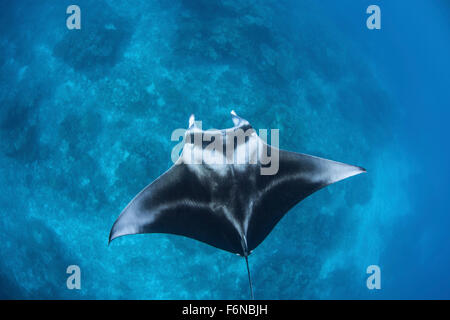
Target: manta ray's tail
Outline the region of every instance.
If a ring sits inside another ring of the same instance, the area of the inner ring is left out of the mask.
[[[254,300],[254,298],[252,284],[250,270],[248,261],[248,257],[246,254],[245,258],[248,274],[248,276],[250,288],[251,299]]]

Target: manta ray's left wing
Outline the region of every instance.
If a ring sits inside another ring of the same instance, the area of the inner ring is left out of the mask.
[[[173,166],[156,180],[144,189],[128,204],[114,224],[110,233],[109,241],[121,236],[144,233],[166,233],[184,236],[201,241],[218,248],[235,253],[240,252],[241,247],[235,245],[240,243],[239,235],[221,210],[212,210],[209,204],[210,198],[210,191],[198,180],[198,176],[191,171],[187,165],[179,164]]]

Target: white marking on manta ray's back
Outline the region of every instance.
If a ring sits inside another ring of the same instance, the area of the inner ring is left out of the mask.
[[[246,169],[237,165],[265,165],[259,169],[262,175],[273,175],[277,173],[279,168],[279,149],[277,148],[279,140],[279,129],[271,129],[272,146],[270,155],[268,154],[267,129],[259,129],[259,137],[254,129],[250,127],[248,122],[240,117],[232,110],[232,117],[235,127],[222,130],[211,129],[209,130],[202,130],[202,125],[201,121],[195,121],[194,114],[189,118],[189,130],[177,129],[172,133],[171,141],[177,141],[182,136],[183,140],[172,149],[172,159],[176,165],[183,164],[208,165],[234,165],[234,169],[240,171]],[[214,166],[215,172],[225,175],[230,171],[226,168],[221,169],[216,166]],[[183,144],[180,157],[178,157],[180,145]],[[199,172],[202,170],[195,170]]]

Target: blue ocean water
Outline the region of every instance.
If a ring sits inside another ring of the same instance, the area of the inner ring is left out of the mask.
[[[393,299],[450,298],[449,204],[449,155],[448,140],[450,56],[450,6],[448,1],[316,1],[160,0],[59,1],[3,0],[0,6],[0,298],[53,299],[245,299],[249,297],[246,266],[242,258],[187,238],[160,234],[127,236],[108,244],[109,231],[118,214],[135,194],[171,166],[172,130],[186,127],[191,113],[207,128],[222,128],[231,126],[229,113],[233,108],[256,128],[280,128],[280,148],[311,154],[366,167],[369,173],[337,183],[312,195],[289,212],[249,258],[256,299]],[[372,3],[381,6],[382,30],[367,30],[365,9]],[[66,30],[66,7],[72,4],[81,6],[82,30]],[[82,290],[66,289],[66,267],[79,264],[82,272]],[[381,290],[368,290],[366,268],[370,265],[381,266]]]

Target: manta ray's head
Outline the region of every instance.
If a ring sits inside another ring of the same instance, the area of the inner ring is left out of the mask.
[[[251,128],[251,126],[249,122],[245,119],[237,115],[235,111],[233,109],[230,113],[234,126],[234,128],[240,128],[244,129],[247,128]],[[195,116],[196,115],[192,114],[189,118],[188,126],[188,130],[196,128],[198,128],[197,123],[195,120]]]
[[[217,165],[224,167],[220,172],[227,172],[230,170],[244,171],[248,169],[244,166],[253,165],[261,170],[261,174],[267,174],[272,175],[277,173],[279,165],[278,158],[278,139],[276,139],[276,144],[275,148],[268,145],[266,141],[261,138],[252,127],[248,121],[238,116],[233,109],[231,116],[234,126],[226,129],[215,129],[203,130],[201,121],[196,121],[194,114],[189,117],[189,127],[185,132],[183,149],[178,164],[193,164],[214,165],[214,172],[218,172]],[[264,134],[264,138],[267,138],[266,130],[259,130]]]

